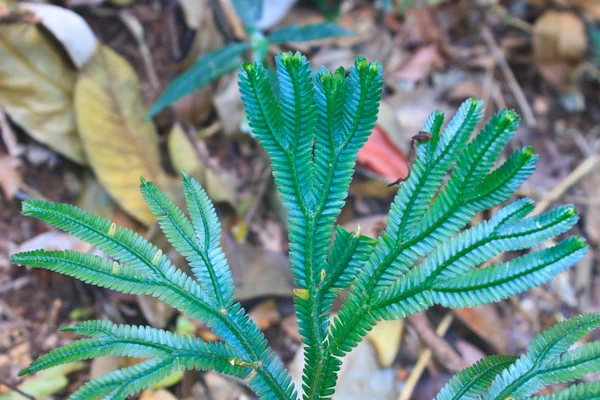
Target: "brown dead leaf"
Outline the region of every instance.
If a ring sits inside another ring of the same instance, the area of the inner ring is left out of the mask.
[[[225,234],[222,239],[222,243],[225,254],[230,263],[236,287],[235,294],[240,301],[267,296],[292,296],[293,278],[290,269],[289,260],[281,254],[268,251],[251,245],[247,243],[239,244],[229,235]]]
[[[462,102],[468,98],[483,98],[483,90],[482,86],[478,83],[474,81],[470,80],[466,80],[455,83],[452,88],[448,94],[448,100],[455,102]]]
[[[278,310],[277,304],[274,299],[269,299],[253,307],[249,313],[249,317],[253,320],[260,330],[264,331],[273,325],[279,323],[281,316]]]
[[[428,77],[431,72],[434,68],[439,68],[444,65],[444,60],[440,54],[436,45],[429,45],[420,48],[411,55],[402,63],[400,67],[391,73],[394,79],[415,82],[420,81]]]
[[[405,18],[405,25],[407,28],[406,36],[407,35],[409,44],[425,44],[436,43],[440,41],[442,37],[442,34],[440,30],[440,24],[436,21],[431,7],[411,7],[406,11]]]
[[[0,187],[4,193],[5,199],[12,200],[17,191],[22,180],[22,175],[17,169],[19,162],[18,160],[8,155],[0,156]]]
[[[78,135],[73,107],[73,92],[75,81],[75,71],[69,61],[61,52],[60,48],[36,26],[25,24],[12,24],[0,26],[0,95],[2,104],[10,118],[36,140],[50,147],[75,162],[83,164],[87,161]]]
[[[404,320],[391,320],[378,322],[372,330],[367,333],[367,337],[371,342],[376,352],[379,363],[382,368],[388,368],[393,364],[401,342],[404,325]]]
[[[153,122],[145,118],[147,111],[142,98],[138,76],[128,62],[107,46],[100,45],[92,57],[80,72],[75,89],[75,107],[80,135],[90,163],[98,179],[117,203],[131,215],[144,224],[151,224],[155,220],[147,207],[139,190],[139,178],[143,177],[163,187],[168,179],[161,167],[157,132]]]
[[[588,41],[584,22],[573,12],[548,10],[536,21],[533,32],[533,43],[535,58],[538,63],[547,63],[564,61],[567,62],[577,62],[581,60],[585,57],[588,46]]]
[[[452,309],[453,313],[459,317],[470,329],[496,348],[497,352],[504,353],[507,348],[507,337],[503,328],[504,322],[498,313],[496,306],[492,304],[485,305],[471,308],[459,309]]]

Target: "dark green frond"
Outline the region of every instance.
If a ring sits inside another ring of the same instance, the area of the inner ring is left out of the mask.
[[[214,304],[221,308],[227,307],[234,301],[233,294],[233,280],[223,253],[215,244],[210,231],[205,229],[208,225],[204,221],[200,232],[195,228],[185,215],[155,184],[142,180],[141,191],[151,211],[156,217],[162,230],[169,241],[177,251],[186,257],[201,286]],[[184,190],[186,194],[186,200],[194,203],[190,205],[196,222],[200,213],[214,213],[209,199],[203,191],[199,191],[199,186],[196,182],[195,191],[193,183],[184,179]],[[216,215],[208,217],[209,219],[216,219]],[[201,232],[205,236],[198,236]]]
[[[129,396],[139,392],[170,375],[179,368],[177,361],[171,358],[164,359],[152,359],[132,366],[108,373],[85,384],[69,397],[70,400],[90,400],[105,396],[102,398],[114,400],[118,399],[123,400]]]
[[[600,382],[596,382],[580,383],[554,393],[537,396],[529,398],[528,400],[595,400],[600,399]]]
[[[163,276],[171,267],[169,260],[153,245],[136,233],[128,229],[112,225],[110,221],[95,215],[90,214],[74,206],[38,200],[23,201],[23,214],[37,218],[59,229],[63,230],[96,247],[117,260],[142,273],[155,277]]]
[[[193,228],[201,250],[204,252],[204,258],[210,262],[202,266],[204,268],[195,268],[191,265],[194,273],[200,282],[211,282],[213,286],[220,288],[214,292],[219,293],[223,304],[230,304],[235,300],[233,281],[230,268],[220,245],[221,230],[215,209],[207,193],[194,178],[189,178],[184,172],[183,185],[188,211],[190,215]]]
[[[576,237],[568,239],[549,249],[533,252],[503,264],[496,265],[472,271],[460,277],[436,284],[432,290],[434,302],[447,307],[460,308],[489,303],[501,300],[548,282],[559,273],[580,261],[587,252],[587,245],[585,241]]]
[[[239,56],[250,47],[250,43],[245,42],[226,45],[217,50],[205,54],[200,57],[185,71],[173,79],[157,99],[148,112],[148,117],[153,117],[164,109],[195,90],[204,87],[212,81],[224,75],[235,71],[243,60]]]
[[[28,252],[13,254],[10,261],[15,264],[29,266],[35,268],[42,268],[76,278],[87,283],[126,293],[137,294],[151,294],[157,291],[161,286],[156,279],[139,272],[124,264],[102,258],[98,256],[72,251],[53,251],[36,250]]]
[[[508,356],[495,356],[497,355],[484,358],[455,375],[442,389],[434,400],[476,400],[486,390],[499,373],[514,363],[518,357]]]
[[[588,314],[559,323],[552,328],[534,338],[528,353],[524,355],[495,379],[484,398],[488,400],[504,400],[508,397],[523,398],[533,395],[543,388],[552,384],[566,382],[583,377],[584,375],[600,371],[600,342],[594,342],[564,353],[571,346],[591,331],[600,325],[600,314]]]

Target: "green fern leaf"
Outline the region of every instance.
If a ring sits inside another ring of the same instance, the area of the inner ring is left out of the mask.
[[[11,262],[20,265],[25,265],[36,268],[42,268],[76,278],[87,283],[130,294],[151,294],[156,292],[160,287],[155,279],[137,271],[129,266],[88,254],[71,251],[52,251],[36,250],[12,255]]]
[[[221,236],[217,224],[215,233],[215,225],[209,225],[207,221],[203,221],[201,229],[197,222],[194,227],[182,211],[163,193],[153,183],[142,180],[141,191],[143,196],[151,211],[156,217],[162,230],[169,241],[177,251],[186,257],[193,272],[212,303],[221,308],[225,308],[231,305],[235,299],[233,295],[233,280],[224,255],[213,238]],[[206,194],[199,187],[197,182],[184,178],[184,189],[188,203],[188,207],[192,207],[196,221],[203,216],[210,219],[211,224],[216,218],[212,205]],[[214,231],[207,229],[208,225]]]
[[[491,356],[482,359],[454,376],[444,387],[436,397],[435,400],[476,400],[486,390],[499,373],[514,363],[518,357],[508,356]]]
[[[596,400],[600,398],[600,382],[593,382],[589,383],[580,383],[554,393],[529,398],[528,400]]]
[[[541,389],[551,384],[569,381],[600,370],[600,343],[595,342],[564,353],[571,346],[591,331],[600,326],[600,314],[588,314],[562,322],[534,338],[528,352],[522,356],[510,367],[497,377],[485,395],[485,399],[503,400],[508,397],[523,398],[534,394]]]
[[[170,375],[178,369],[178,364],[176,360],[171,358],[164,359],[152,359],[132,366],[108,373],[88,382],[82,386],[68,398],[71,400],[89,400],[96,399],[104,395],[103,399],[120,400],[124,400],[129,396],[139,392],[155,383],[160,381]]]

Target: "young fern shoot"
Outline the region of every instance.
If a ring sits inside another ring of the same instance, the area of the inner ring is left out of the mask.
[[[303,399],[331,399],[342,360],[379,320],[402,318],[437,305],[460,308],[498,301],[544,283],[582,258],[588,247],[582,238],[571,236],[550,248],[538,249],[504,263],[480,267],[501,252],[525,250],[568,231],[578,220],[573,206],[562,206],[541,215],[529,217],[534,203],[525,197],[502,207],[488,220],[467,228],[475,214],[504,203],[534,170],[536,157],[530,147],[516,150],[497,168],[497,160],[518,127],[519,118],[514,111],[503,110],[492,117],[473,140],[469,140],[484,114],[481,101],[469,98],[443,130],[443,114],[432,113],[422,131],[428,139],[416,141],[416,157],[409,175],[401,185],[390,209],[387,227],[379,239],[348,231],[334,224],[346,200],[358,152],[374,127],[383,86],[381,66],[359,56],[347,74],[342,67],[333,73],[322,67],[313,79],[307,58],[298,53],[281,53],[276,59],[279,94],[274,93],[266,69],[260,64],[243,63],[239,75],[240,90],[252,132],[268,153],[281,198],[287,211],[292,271],[298,288],[294,292],[295,307],[306,359],[301,390]],[[23,211],[96,246],[112,259],[74,252],[38,251],[15,254],[12,262],[61,272],[92,284],[127,293],[151,295],[208,325],[221,340],[216,344],[147,327],[117,325],[104,321],[89,321],[66,329],[89,337],[53,351],[33,362],[23,373],[31,373],[64,363],[107,355],[145,357],[151,360],[90,381],[70,398],[126,398],[179,369],[213,370],[244,379],[260,398],[286,400],[298,398],[289,375],[235,298],[232,275],[219,243],[220,225],[208,196],[196,181],[184,175],[183,187],[189,217],[152,183],[142,180],[141,192],[172,246],[186,258],[195,277],[188,276],[169,262],[160,250],[135,233],[71,206],[35,200],[24,203]],[[439,399],[467,398],[513,362],[527,364],[510,357],[497,356],[478,363],[475,370],[459,375]],[[344,290],[349,290],[336,317],[330,322],[331,304]],[[513,394],[513,381],[491,385],[503,396]],[[472,389],[455,389],[476,375],[484,378]],[[537,374],[521,367],[512,372],[516,382],[521,374]],[[585,394],[596,389],[586,387],[572,389]]]

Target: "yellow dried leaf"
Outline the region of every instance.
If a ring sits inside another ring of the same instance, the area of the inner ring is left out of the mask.
[[[100,44],[92,57],[80,72],[75,88],[75,107],[77,122],[81,137],[89,162],[100,182],[117,203],[127,212],[142,223],[147,224],[154,222],[154,218],[148,209],[139,190],[140,177],[144,177],[160,186],[166,184],[167,178],[161,166],[156,128],[150,120],[144,119],[147,111],[143,101],[139,81],[136,73],[126,60],[106,46]]]
[[[168,150],[170,159],[176,172],[186,172],[187,174],[191,174],[204,167],[201,163],[190,139],[184,131],[180,124],[176,123],[172,127],[168,137]]]
[[[533,35],[533,44],[536,61],[541,63],[556,62],[577,62],[584,58],[587,52],[588,44],[586,30],[584,22],[574,13],[567,11],[562,11],[548,10],[535,23]]]
[[[367,337],[370,341],[375,349],[380,366],[386,368],[390,367],[393,363],[399,348],[402,336],[404,325],[403,320],[390,320],[388,321],[380,321],[367,335]]]
[[[85,154],[78,135],[73,107],[73,92],[76,73],[69,61],[63,54],[63,50],[58,47],[36,26],[24,24],[12,24],[0,26],[0,96],[3,106],[12,120],[35,139],[75,162],[82,164],[86,163]]]

